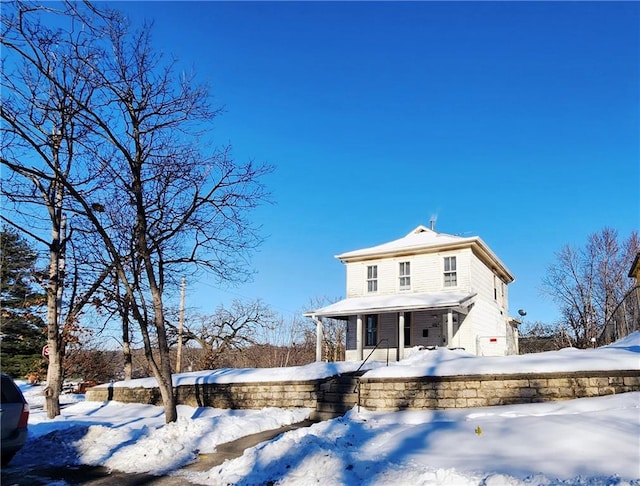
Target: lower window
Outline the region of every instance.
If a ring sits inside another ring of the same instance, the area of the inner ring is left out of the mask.
[[[365,344],[367,346],[375,346],[378,340],[378,336],[377,315],[366,315],[366,321]]]
[[[405,347],[407,347],[411,346],[411,314],[407,312],[407,313],[404,314],[404,343]]]

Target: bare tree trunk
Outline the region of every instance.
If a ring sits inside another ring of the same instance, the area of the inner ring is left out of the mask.
[[[123,344],[124,364],[124,380],[131,380],[133,375],[132,370],[133,372],[132,358],[130,342],[126,340]]]
[[[177,404],[172,382],[172,373],[169,348],[164,320],[164,312],[162,302],[162,298],[158,289],[152,289],[154,304],[154,322],[156,330],[158,342],[158,350],[160,362],[159,376],[156,376],[162,397],[165,413],[165,419],[167,423],[173,422],[177,420]]]
[[[52,230],[52,241],[50,248],[49,280],[47,290],[47,302],[48,314],[47,319],[49,360],[47,374],[47,386],[44,391],[45,399],[45,406],[48,418],[52,419],[61,414],[59,397],[62,389],[63,371],[63,359],[65,342],[61,335],[59,326],[61,295],[64,271],[64,256],[63,243],[65,227],[63,221],[61,225],[62,233],[58,229],[58,225],[54,224]]]
[[[49,341],[49,361],[47,373],[47,386],[43,391],[45,398],[45,407],[48,419],[52,419],[61,414],[60,413],[60,403],[59,399],[62,383],[62,361],[57,346],[51,346],[51,341]]]

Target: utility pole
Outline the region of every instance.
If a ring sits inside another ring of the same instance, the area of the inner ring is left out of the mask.
[[[182,277],[180,306],[179,317],[178,342],[176,364],[176,373],[181,373],[181,363],[182,353],[183,337],[184,315],[185,300],[186,282],[186,278]]]

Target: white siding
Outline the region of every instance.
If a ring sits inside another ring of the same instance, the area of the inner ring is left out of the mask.
[[[412,319],[412,346],[443,346],[442,337],[441,323],[442,321],[441,312],[419,311],[421,312],[414,312]]]
[[[458,314],[458,327],[457,331],[454,335],[452,344],[451,342],[449,347],[455,347],[462,348],[467,351],[473,353],[475,352],[475,336],[473,332],[473,315],[474,309],[471,309],[468,315]]]
[[[471,286],[475,292],[477,292],[482,299],[494,303],[496,307],[504,309],[504,306],[502,306],[501,289],[500,289],[502,282],[498,276],[479,259],[474,255],[472,254],[470,271],[471,279]],[[495,282],[498,297],[497,301],[494,294],[494,282]]]
[[[385,259],[370,260],[363,262],[355,262],[346,264],[347,290],[347,298],[359,297],[369,295],[367,287],[367,266],[378,266],[378,295],[387,295],[402,292],[422,293],[439,291],[447,289],[470,290],[472,286],[472,280],[471,276],[473,255],[470,249],[459,250]],[[457,287],[444,287],[444,257],[455,256],[457,267]],[[409,290],[399,290],[399,262],[409,262],[411,267],[411,286]]]
[[[396,261],[392,259],[386,260],[378,260],[378,293],[381,295],[393,294],[397,292],[397,286],[396,282],[398,277],[398,267]]]
[[[412,285],[411,292],[422,293],[434,291],[438,291],[442,285],[440,257],[436,254],[427,254],[425,255],[417,255],[411,257],[412,269]]]
[[[363,360],[368,358],[368,362],[375,361],[386,361],[387,359],[391,362],[396,361],[397,352],[397,348],[379,348],[374,351],[370,349],[365,350]],[[346,361],[357,361],[357,350],[346,350],[345,357]]]
[[[471,268],[472,286],[474,291],[478,293],[475,304],[469,316],[472,320],[471,336],[475,336],[474,350],[472,352],[476,353],[480,351],[477,347],[477,339],[488,337],[505,337],[507,332],[508,307],[502,290],[503,282],[496,274],[473,254]],[[504,285],[505,292],[508,285]]]
[[[502,282],[503,296],[503,305],[505,316],[508,317],[509,313],[509,307],[508,303],[509,301],[508,297],[509,293],[508,284]]]
[[[356,321],[356,316],[350,316],[347,325],[346,348],[348,350],[355,350],[357,346],[356,335],[356,330],[357,326]]]
[[[472,353],[479,353],[478,342],[480,338],[505,337],[507,333],[508,307],[508,285],[503,282],[492,269],[487,267],[470,247],[456,250],[346,263],[346,280],[347,298],[375,295],[385,295],[408,292],[415,293],[441,292],[447,290],[463,291],[477,294],[474,303],[467,315],[458,314],[452,342],[446,343],[447,336],[446,313],[440,310],[412,312],[410,346],[441,346],[460,347]],[[378,340],[388,339],[381,347],[397,348],[398,340],[398,313],[389,313],[378,315]],[[444,287],[444,257],[456,256],[457,285],[453,287]],[[410,262],[411,289],[399,289],[399,262]],[[369,293],[367,287],[367,266],[377,265],[378,289],[375,294]],[[356,319],[353,315],[348,321],[347,332],[347,350],[356,350]]]
[[[387,313],[378,315],[378,340],[387,339],[387,341],[382,343],[380,347],[397,347],[397,341],[398,313]]]
[[[347,292],[346,297],[349,298],[363,296],[366,289],[366,265],[358,264],[347,264],[346,267]]]

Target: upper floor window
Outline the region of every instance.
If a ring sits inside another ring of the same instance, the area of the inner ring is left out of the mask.
[[[378,330],[378,316],[374,314],[375,315],[366,315],[366,325],[365,346],[374,346],[377,344]]]
[[[378,287],[377,274],[377,265],[367,266],[367,292],[377,292]]]
[[[406,289],[410,289],[411,285],[410,268],[410,262],[399,262],[399,286],[401,290]]]
[[[448,287],[457,286],[457,273],[456,256],[450,257],[444,257],[444,286]]]

